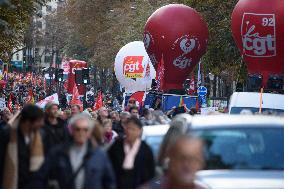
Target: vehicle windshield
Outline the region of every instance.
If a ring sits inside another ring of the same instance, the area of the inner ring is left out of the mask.
[[[232,107],[230,113],[231,114],[239,114],[244,110],[248,110],[252,112],[252,113],[256,113],[259,112],[259,108],[249,107]],[[262,108],[262,112],[265,113],[272,113],[272,114],[274,113],[284,115],[284,110],[278,109]]]
[[[162,142],[164,135],[151,135],[153,136],[148,136],[144,138],[145,142],[147,142],[148,146],[149,144],[153,152],[155,158],[157,158],[159,151],[160,146]]]
[[[210,129],[195,131],[195,133],[205,141],[206,170],[227,169],[245,169],[268,170],[284,170],[284,128],[241,128],[239,129]]]

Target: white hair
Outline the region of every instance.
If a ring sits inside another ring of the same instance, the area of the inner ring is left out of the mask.
[[[81,113],[76,115],[70,119],[69,124],[71,127],[73,129],[77,122],[77,121],[81,120],[85,120],[89,123],[88,124],[89,129],[92,129],[94,126],[95,125],[93,121],[90,117],[91,116],[89,116],[85,113]]]

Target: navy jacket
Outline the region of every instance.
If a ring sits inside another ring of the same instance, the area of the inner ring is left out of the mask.
[[[72,167],[70,161],[69,155],[69,151],[71,144],[65,145],[52,150],[48,156],[44,164],[38,174],[34,176],[33,181],[32,188],[42,189],[46,189],[47,187],[48,180],[55,180],[58,184],[61,189],[70,189],[74,188],[74,181]],[[85,178],[84,189],[116,189],[115,176],[110,162],[106,154],[99,148],[93,149],[91,145],[89,145],[87,155],[85,166],[84,164]]]

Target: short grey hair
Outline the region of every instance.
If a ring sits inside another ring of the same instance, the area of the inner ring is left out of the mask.
[[[120,113],[120,117],[130,117],[132,115],[128,112],[124,111]]]
[[[77,121],[81,120],[85,120],[89,123],[88,124],[89,129],[92,129],[94,126],[95,125],[93,120],[92,120],[90,116],[89,116],[85,113],[81,113],[79,114],[78,114],[74,116],[70,119],[69,124],[71,127],[73,129],[75,125],[77,122]]]

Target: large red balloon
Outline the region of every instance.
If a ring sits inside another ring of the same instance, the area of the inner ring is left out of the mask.
[[[87,63],[85,61],[75,60],[70,60],[69,63],[69,67],[68,82],[68,90],[67,90],[69,94],[71,94],[73,93],[73,89],[76,84],[75,81],[75,70],[82,70],[83,68],[87,68]],[[84,95],[85,91],[85,87],[84,85],[80,85],[79,87],[78,85],[78,90],[80,95]]]
[[[156,68],[163,55],[165,66],[164,81],[163,90],[176,89],[181,89],[183,83],[189,74],[200,60],[201,56],[206,52],[208,37],[208,30],[207,25],[198,12],[188,6],[177,4],[173,4],[162,7],[154,12],[148,20],[145,26],[144,37],[144,44],[148,54],[155,68]]]
[[[232,30],[234,38],[247,66],[249,74],[262,74],[263,78],[263,84],[265,85],[270,74],[282,74],[284,71],[284,0],[240,0],[233,11],[232,18]]]

